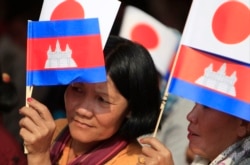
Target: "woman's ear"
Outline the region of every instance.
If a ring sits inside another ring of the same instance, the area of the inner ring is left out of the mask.
[[[247,136],[249,136],[250,134],[250,122],[246,121],[247,123]]]
[[[241,124],[240,124],[238,132],[238,136],[242,138],[250,135],[250,122],[243,120],[241,120]]]

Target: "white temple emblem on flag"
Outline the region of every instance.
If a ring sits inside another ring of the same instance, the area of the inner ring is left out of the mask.
[[[70,45],[66,44],[66,49],[64,50],[61,49],[60,45],[59,40],[57,40],[56,45],[56,47],[54,51],[50,48],[52,47],[50,45],[49,48],[47,52],[47,58],[45,66],[45,68],[64,68],[73,67],[77,67],[77,65],[73,58],[72,57],[72,51],[69,46]]]
[[[226,75],[226,63],[224,63],[220,68],[218,71],[214,71],[213,68],[213,64],[211,64],[206,68],[204,70],[204,74],[195,81],[195,83],[202,85],[227,94],[229,95],[236,96],[236,93],[234,85],[237,80],[236,73],[236,71],[235,71],[229,76]]]

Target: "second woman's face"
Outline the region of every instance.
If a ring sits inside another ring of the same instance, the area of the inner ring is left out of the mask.
[[[65,96],[65,105],[67,116],[69,123],[69,127],[71,135],[73,138],[83,143],[94,142],[106,139],[110,137],[116,133],[128,112],[126,111],[128,104],[127,100],[121,95],[115,86],[112,80],[108,76],[107,82],[103,83],[90,84],[82,83],[75,83],[71,85],[66,89]]]
[[[199,155],[212,161],[216,157],[223,151],[228,147],[237,141],[239,137],[239,131],[242,120],[219,111],[203,106],[199,104],[196,104],[192,111],[188,114],[187,118],[190,123],[188,127],[189,134],[188,135],[189,143],[189,147],[194,153]]]

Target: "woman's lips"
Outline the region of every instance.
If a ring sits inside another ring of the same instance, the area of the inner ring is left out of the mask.
[[[91,128],[94,127],[90,124],[86,123],[86,122],[75,119],[73,120],[76,124],[77,125],[83,128]]]
[[[194,137],[200,136],[199,135],[195,133],[195,132],[190,129],[188,129],[188,136],[187,136],[189,140]]]

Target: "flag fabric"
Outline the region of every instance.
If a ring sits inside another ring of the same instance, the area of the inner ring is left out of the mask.
[[[117,0],[44,0],[39,20],[51,20],[72,19],[94,18],[97,18],[99,19],[100,32],[102,41],[102,46],[103,48],[109,35],[114,21],[116,17],[116,15],[120,6],[121,2]]]
[[[245,75],[250,73],[250,66],[238,63],[234,61],[229,60],[219,57],[182,45],[179,52],[177,64],[174,71],[169,90],[169,92],[177,95],[214,108],[250,121],[250,96],[248,91],[250,91],[250,77]]]
[[[106,81],[106,74],[100,34],[99,23],[97,18],[91,18],[87,19],[62,20],[52,21],[28,21],[27,46],[27,73],[26,82],[28,86],[38,85],[36,86],[45,85],[64,85],[73,82],[88,82],[93,83]]]
[[[209,52],[246,63],[250,64],[250,4],[249,0],[220,0],[204,1],[194,0],[192,4],[188,18],[183,33],[182,44],[186,45],[190,47]]]
[[[193,101],[210,107],[237,117],[250,121],[250,97],[249,93],[250,89],[250,66],[249,61],[250,55],[249,50],[250,42],[249,33],[244,39],[239,42],[234,42],[238,36],[232,36],[228,37],[225,35],[231,35],[228,33],[220,35],[224,37],[219,37],[220,34],[217,34],[217,38],[212,33],[210,28],[213,27],[214,20],[207,17],[208,15],[211,17],[227,4],[233,2],[235,7],[231,6],[233,12],[238,4],[248,7],[248,14],[249,12],[249,3],[243,0],[239,1],[216,0],[206,1],[194,0],[192,5],[190,11],[184,30],[178,51],[177,56],[176,64],[173,68],[173,74],[170,80],[169,93],[175,94]],[[226,31],[231,28],[228,23],[229,28],[223,25],[222,26]],[[238,30],[234,32],[238,34]],[[224,39],[224,43],[220,42]],[[247,42],[249,46],[245,46]],[[205,6],[200,6],[205,4]]]
[[[133,6],[126,6],[122,20],[121,26],[119,34],[120,36],[131,40],[139,43],[146,47],[152,56],[154,62],[158,71],[165,77],[168,72],[171,61],[177,50],[180,38],[180,32],[173,28],[167,26],[163,24],[159,21],[150,15],[139,9]]]

